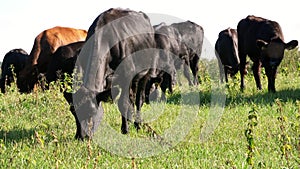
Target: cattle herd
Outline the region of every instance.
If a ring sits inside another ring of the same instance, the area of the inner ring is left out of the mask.
[[[65,73],[72,75],[81,73],[83,82],[74,93],[64,92],[64,96],[70,106],[71,111],[75,118],[77,129],[75,138],[80,139],[92,136],[101,122],[103,112],[101,102],[113,99],[118,93],[118,108],[122,116],[121,133],[128,134],[128,121],[132,121],[132,113],[135,112],[134,126],[139,130],[142,120],[139,113],[144,102],[149,103],[149,96],[153,88],[160,87],[163,93],[168,89],[171,94],[176,80],[176,74],[181,68],[190,85],[198,85],[198,64],[202,49],[204,34],[203,28],[195,23],[190,21],[175,23],[168,25],[164,23],[157,25],[151,25],[149,17],[144,13],[127,9],[113,8],[100,14],[89,27],[88,31],[84,30],[64,27],[55,27],[43,31],[35,38],[33,47],[30,54],[21,49],[14,49],[8,52],[4,57],[1,68],[2,72],[0,82],[1,92],[6,93],[6,86],[11,84],[15,76],[19,92],[28,93],[33,91],[41,76],[45,76],[46,83],[58,80]],[[216,55],[219,62],[220,72],[224,72],[226,82],[228,82],[228,73],[233,77],[239,70],[241,78],[241,90],[245,88],[244,79],[246,72],[246,58],[248,55],[253,63],[252,68],[257,88],[262,89],[260,79],[260,69],[264,67],[268,80],[268,88],[269,92],[275,92],[275,84],[276,70],[283,58],[285,49],[294,49],[298,44],[298,40],[293,40],[285,44],[280,25],[274,21],[250,15],[237,23],[237,29],[229,28],[221,31],[215,44]],[[42,88],[47,91],[47,84]],[[221,83],[224,78],[221,74]]]

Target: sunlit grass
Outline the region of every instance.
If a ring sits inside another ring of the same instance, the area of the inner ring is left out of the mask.
[[[248,123],[248,113],[255,107],[258,112],[258,124],[254,130],[254,140],[255,144],[254,163],[254,168],[299,168],[300,164],[299,124],[300,110],[300,73],[298,55],[295,55],[295,51],[290,51],[290,56],[285,58],[278,72],[276,83],[277,93],[267,93],[267,77],[262,73],[263,91],[257,91],[251,71],[245,79],[246,89],[242,94],[239,88],[239,73],[234,80],[230,78],[226,94],[226,105],[219,123],[213,133],[204,143],[200,139],[200,132],[205,123],[210,112],[211,90],[210,81],[206,81],[207,75],[204,68],[200,75],[204,76],[199,87],[191,91],[199,90],[200,101],[198,105],[191,100],[185,100],[184,110],[192,115],[191,129],[179,125],[177,130],[188,133],[180,142],[167,147],[167,151],[162,152],[155,156],[144,158],[127,158],[117,155],[100,146],[97,142],[79,141],[74,139],[76,127],[73,115],[69,112],[69,107],[58,87],[54,87],[49,91],[43,92],[39,89],[37,93],[19,94],[13,85],[6,94],[0,94],[0,168],[135,168],[248,168],[247,159],[247,141],[244,133]],[[153,102],[149,105],[144,105],[142,112],[143,118],[155,132],[156,136],[145,126],[137,132],[133,124],[129,123],[130,133],[128,137],[158,141],[160,137],[166,137],[165,132],[174,125],[182,108],[182,98],[191,93],[189,87],[183,88],[176,87],[173,95],[167,95],[168,100],[164,102]],[[280,147],[281,143],[278,136],[282,134],[278,119],[281,115],[277,110],[276,98],[280,100],[283,113],[287,121],[285,128],[290,139],[291,150],[287,152],[290,158],[283,158]],[[115,104],[103,103],[103,107],[105,111],[103,120],[116,132],[120,134],[121,116]],[[108,143],[114,140],[102,140]],[[294,61],[290,63],[287,58]],[[140,147],[141,151],[146,147]]]

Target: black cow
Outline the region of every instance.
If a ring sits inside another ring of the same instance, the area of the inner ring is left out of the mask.
[[[15,75],[18,80],[19,72],[24,68],[25,64],[25,63],[28,58],[28,54],[25,50],[21,49],[14,49],[10,51],[4,56],[1,68],[2,73],[1,76],[0,82],[1,92],[4,93],[5,93],[5,87],[6,85],[10,85],[14,80],[14,78],[13,74],[15,74]],[[13,70],[12,72],[11,66],[13,66]]]
[[[248,55],[253,62],[253,72],[256,83],[257,88],[261,91],[260,70],[262,65],[265,69],[268,80],[268,92],[275,92],[275,80],[277,69],[283,58],[285,49],[289,50],[295,48],[298,44],[298,40],[293,40],[285,44],[282,31],[280,26],[277,22],[273,21],[263,18],[250,15],[243,19],[239,22],[237,28],[239,46],[238,44],[240,63],[241,85],[241,89],[244,90],[244,74],[246,67],[246,55]]]
[[[66,73],[70,75],[72,75],[73,71],[76,61],[76,59],[80,52],[85,42],[84,41],[80,41],[78,42],[70,43],[70,44],[63,46],[60,47],[52,54],[50,62],[47,69],[46,76],[47,83],[49,83],[53,81],[56,81],[59,77],[63,77],[63,74]]]
[[[106,95],[105,84],[106,78],[113,74],[116,84],[112,84],[112,87],[119,86],[121,90],[120,97],[118,103],[118,107],[122,115],[122,121],[121,132],[124,134],[128,133],[128,127],[127,120],[129,115],[132,110],[132,101],[134,98],[137,111],[137,117],[135,123],[137,127],[140,122],[139,113],[142,103],[145,83],[151,76],[153,69],[149,69],[144,66],[155,65],[155,56],[154,52],[147,52],[146,49],[151,49],[155,48],[154,31],[149,19],[147,15],[142,12],[138,12],[130,10],[116,9],[112,8],[104,12],[97,17],[89,28],[86,42],[81,51],[76,63],[79,64],[83,71],[83,84],[71,97],[65,97],[71,106],[71,110],[76,120],[77,129],[76,138],[91,137],[99,125],[102,117],[103,111],[101,104],[103,99],[102,95]],[[154,56],[152,59],[150,54]]]
[[[189,50],[182,38],[181,35],[177,29],[171,26],[164,23],[154,26],[155,34],[156,48],[160,50],[159,55],[161,62],[158,64],[163,65],[167,65],[166,68],[171,68],[168,70],[156,70],[155,73],[156,76],[150,79],[147,83],[145,93],[145,102],[149,104],[149,97],[152,85],[154,83],[158,84],[155,86],[160,86],[162,90],[163,94],[162,95],[162,99],[165,99],[164,95],[168,87],[170,93],[173,93],[172,85],[175,81],[176,69],[184,68],[184,74],[188,80],[191,85],[192,83],[189,74],[189,53],[192,49]]]
[[[225,81],[228,82],[228,75],[229,73],[232,77],[233,76],[239,71],[239,65],[240,63],[238,53],[238,40],[237,33],[236,29],[228,28],[219,33],[218,38],[215,44],[215,49],[218,60],[219,67],[221,72],[224,72],[225,76]],[[223,76],[220,72],[221,79],[221,82],[223,82]]]
[[[184,76],[186,77],[190,85],[195,85],[199,84],[198,75],[199,65],[198,65],[202,49],[204,34],[203,28],[195,23],[190,21],[186,21],[184,22],[174,23],[168,26],[164,23],[154,26],[156,32],[155,39],[156,37],[157,48],[162,49],[169,51],[178,57],[174,62],[170,62],[169,65],[170,66],[174,64],[176,70],[183,69]],[[153,87],[152,84],[156,82],[156,87],[160,86],[163,92],[162,99],[165,99],[164,95],[167,88],[168,88],[170,93],[173,91],[172,86],[175,82],[175,76],[157,70],[157,77],[153,78],[147,83],[146,92],[146,103],[149,103],[149,99],[150,91]],[[191,80],[190,73],[189,73],[191,69],[193,76],[193,81]]]
[[[202,47],[204,38],[204,32],[203,28],[199,25],[191,21],[186,21],[184,22],[175,23],[171,24],[171,26],[177,29],[180,34],[181,34],[182,40],[186,45],[190,51],[189,52],[189,56],[188,61],[187,63],[190,68],[192,72],[193,76],[194,79],[192,84],[196,85],[199,84],[198,78],[199,62],[202,51]]]
[[[51,57],[51,60],[48,66],[47,72],[46,73],[46,77],[47,83],[50,83],[59,79],[63,80],[65,72],[69,77],[73,77],[73,73],[77,73],[78,73],[78,70],[75,71],[77,72],[74,72],[75,67],[75,64],[77,60],[78,55],[79,55],[82,48],[85,43],[85,41],[80,41],[78,42],[70,43],[70,44],[63,46],[59,47]],[[105,88],[106,90],[111,89],[112,76],[111,72],[106,78],[105,85],[104,89]],[[80,65],[77,65],[76,69],[78,69],[82,69]],[[107,101],[111,99],[111,95],[110,97],[106,98]]]

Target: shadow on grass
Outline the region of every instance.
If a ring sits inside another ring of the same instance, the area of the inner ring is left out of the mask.
[[[274,103],[277,98],[284,102],[290,101],[295,102],[296,100],[300,100],[300,89],[284,89],[286,90],[282,90],[275,92],[277,93],[261,92],[257,91],[257,93],[255,93],[250,96],[244,96],[242,92],[238,93],[236,96],[226,95],[226,105],[231,104],[236,104],[251,103],[265,105]],[[167,98],[167,103],[171,104],[175,104],[178,105],[183,103],[189,105],[195,105],[197,104],[201,106],[210,106],[212,97],[212,93],[211,92],[207,92],[199,91],[198,93],[194,92],[190,92],[186,93],[183,95],[180,93],[175,93],[171,95]],[[185,100],[181,99],[184,98]]]
[[[227,95],[226,105],[230,104],[228,103],[238,104],[249,103],[251,102],[257,104],[266,105],[274,103],[276,99],[280,99],[283,102],[291,101],[294,102],[298,100],[300,100],[300,89],[286,89],[278,91],[275,93],[265,92],[261,92],[257,91],[257,92],[250,96],[243,96],[243,94],[241,93],[234,97],[233,96],[229,96]]]
[[[13,142],[20,142],[27,139],[32,139],[30,138],[34,137],[34,129],[24,129],[14,128],[8,131],[2,130],[0,130],[0,139],[4,140],[3,141],[8,143]]]
[[[292,101],[295,102],[296,100],[300,100],[300,89],[286,89],[284,90],[278,91],[275,93],[258,93],[247,98],[246,99],[252,100],[254,103],[267,104],[273,103],[275,100],[277,98],[284,102],[288,101]]]
[[[205,105],[209,105],[211,101],[211,97],[212,97],[210,92],[201,92],[203,91],[196,92],[192,91],[194,92],[188,92],[183,94],[181,93],[175,93],[171,95],[167,98],[167,103],[170,104],[174,104],[178,105],[182,104],[189,105],[197,105],[201,106]]]

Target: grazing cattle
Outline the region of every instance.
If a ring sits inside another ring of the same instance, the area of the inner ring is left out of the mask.
[[[199,67],[198,65],[202,49],[204,34],[203,28],[195,23],[190,21],[186,21],[184,22],[174,23],[169,26],[163,23],[158,25],[154,26],[156,34],[155,37],[157,45],[157,48],[162,49],[169,51],[179,57],[173,62],[169,62],[169,66],[174,65],[176,70],[183,69],[184,76],[186,77],[190,85],[198,85],[198,73]],[[159,84],[155,86],[160,86],[163,92],[162,99],[165,99],[164,95],[168,87],[170,94],[173,91],[172,86],[175,80],[175,76],[158,71],[157,73],[157,77],[153,78],[147,83],[146,92],[146,103],[149,103],[149,97],[151,88],[153,83]],[[194,78],[192,82],[189,71],[191,70]]]
[[[5,93],[5,86],[7,85],[9,86],[14,80],[14,75],[12,74],[16,74],[15,75],[18,80],[19,72],[24,68],[26,60],[28,59],[28,54],[25,50],[21,49],[14,49],[5,54],[1,67],[1,72],[2,70],[0,82],[1,92],[4,93]],[[13,72],[11,67],[11,66],[13,66]]]
[[[84,41],[80,41],[78,42],[70,43],[70,44],[63,46],[59,47],[54,53],[51,57],[50,63],[48,64],[48,68],[46,73],[46,77],[47,83],[49,83],[56,80],[65,73],[72,75],[73,71],[76,61],[76,59],[80,52],[82,47],[83,46],[85,42]]]
[[[191,21],[186,21],[184,22],[175,23],[171,24],[171,26],[177,29],[181,36],[183,41],[189,48],[189,56],[188,61],[187,63],[191,70],[194,78],[194,80],[192,84],[197,85],[199,84],[198,78],[199,62],[202,51],[202,48],[204,36],[204,32],[203,28],[199,25]]]
[[[117,85],[122,89],[118,103],[118,108],[122,115],[122,121],[121,132],[124,134],[128,133],[128,126],[127,122],[132,108],[132,101],[134,98],[137,111],[137,115],[134,126],[138,127],[140,120],[138,115],[142,104],[141,99],[143,96],[145,83],[151,74],[152,69],[147,69],[141,72],[138,71],[146,65],[149,66],[155,63],[155,59],[149,58],[149,54],[144,50],[155,48],[154,31],[149,19],[147,15],[142,12],[136,12],[131,10],[115,9],[112,8],[104,12],[97,17],[89,28],[86,43],[82,49],[75,65],[79,64],[83,71],[83,85],[72,96],[71,100],[69,96],[65,97],[70,104],[70,108],[76,120],[77,129],[76,138],[91,137],[99,125],[102,117],[103,111],[101,104],[103,98],[105,83],[105,79],[113,73],[117,84],[113,84],[113,87]],[[92,122],[92,126],[89,127],[90,122]],[[151,63],[147,62],[151,59]],[[133,96],[131,100],[129,96]]]
[[[155,31],[155,35],[156,49],[160,49],[159,56],[161,61],[164,61],[159,63],[161,65],[168,65],[163,67],[169,68],[169,70],[155,70],[155,77],[152,77],[147,83],[145,91],[145,102],[149,104],[149,97],[151,88],[154,83],[159,84],[156,86],[160,86],[163,92],[162,99],[165,99],[164,95],[168,87],[170,94],[173,91],[172,86],[175,80],[176,69],[184,68],[184,74],[188,79],[190,84],[192,84],[189,74],[188,66],[189,58],[189,51],[190,51],[186,45],[183,41],[181,35],[175,27],[169,26],[164,23],[154,26]]]
[[[220,71],[222,73],[224,69],[225,78],[225,81],[228,82],[228,75],[229,73],[232,77],[233,76],[239,71],[239,65],[240,63],[238,53],[238,40],[237,33],[236,29],[228,28],[220,32],[217,40],[215,44],[215,49],[218,60]],[[221,82],[223,82],[223,76],[224,75],[220,74],[221,78]]]
[[[26,63],[25,67],[20,73],[19,81],[20,91],[23,92],[30,92],[33,88],[38,79],[37,77],[39,73],[46,73],[48,65],[51,59],[51,55],[55,52],[58,47],[71,43],[79,41],[84,41],[87,34],[86,30],[70,28],[66,27],[59,27],[57,26],[46,30],[40,33],[35,39],[33,47],[30,53],[29,59]]]
[[[242,73],[246,71],[246,55],[248,55],[253,62],[253,72],[257,87],[260,91],[262,88],[260,78],[260,74],[261,66],[265,68],[265,70],[268,80],[268,92],[275,92],[275,80],[277,69],[283,58],[285,49],[289,50],[295,48],[298,44],[298,40],[293,40],[287,43],[284,42],[284,37],[280,26],[277,22],[273,21],[263,18],[250,15],[243,19],[239,22],[237,28],[239,46],[238,44],[240,63],[241,85],[241,89],[244,90],[244,73]]]

